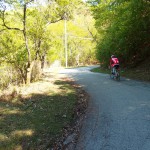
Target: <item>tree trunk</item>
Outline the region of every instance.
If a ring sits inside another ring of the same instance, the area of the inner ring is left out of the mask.
[[[41,69],[43,70],[45,66],[45,56],[44,54],[41,58]]]
[[[30,50],[28,46],[28,42],[26,32],[26,16],[27,4],[24,4],[24,9],[23,24],[23,32],[25,43],[26,48],[28,53],[28,64],[26,70],[26,84],[30,84],[31,80],[31,73],[33,65],[32,66],[31,59],[31,54]]]
[[[34,64],[34,62],[33,62],[29,64],[28,65],[28,66],[26,70],[27,71],[26,74],[26,84],[30,84],[31,82],[31,75]]]
[[[25,73],[26,69],[24,67],[20,68],[19,66],[18,70],[19,69],[21,76],[21,78],[22,84],[26,84],[26,71]]]
[[[24,37],[25,46],[28,54],[28,62],[27,62],[28,64],[26,70],[25,69],[26,75],[26,81],[25,81],[27,84],[30,83],[31,79],[31,75],[32,67],[33,67],[31,61],[32,61],[31,58],[31,52],[29,48],[28,43],[26,31],[26,18],[27,14],[26,13],[27,9],[27,5],[35,0],[31,0],[29,1],[24,1],[25,3],[23,5],[23,29],[16,28],[12,28],[6,25],[5,19],[5,15],[6,7],[3,11],[2,9],[2,22],[4,27],[10,30],[17,30],[22,32]]]
[[[31,80],[31,68],[29,68],[31,67],[27,68],[26,79],[26,84],[30,84]]]

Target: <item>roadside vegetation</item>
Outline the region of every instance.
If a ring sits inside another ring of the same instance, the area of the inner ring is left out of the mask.
[[[29,0],[17,1],[6,0],[8,1],[1,0],[0,5],[0,70],[0,89],[6,88],[11,84],[29,84],[37,80],[40,76],[44,68],[51,65],[57,61],[61,66],[65,66],[66,61],[65,44],[65,38],[67,35],[67,46],[68,66],[79,66],[83,65],[92,64],[96,61],[95,58],[95,52],[94,48],[96,44],[95,40],[96,30],[94,26],[94,20],[89,6],[81,0],[61,0],[53,2],[45,0],[42,4],[40,1]],[[66,34],[64,31],[65,25],[64,25],[66,19],[66,23],[67,29]],[[5,74],[10,75],[6,78]]]
[[[132,67],[126,68],[120,68],[120,73],[121,77],[125,77],[128,78],[142,81],[146,81],[150,82],[150,62],[149,64],[148,60],[145,61],[140,65],[137,67],[130,68]],[[99,68],[95,68],[90,71],[100,73],[110,74],[110,69],[103,67],[105,68],[101,67],[97,67]]]
[[[134,0],[127,1],[121,0],[112,0],[108,1],[102,0],[101,1],[97,0],[88,0],[89,4],[90,3],[93,14],[95,21],[95,27],[97,30],[96,56],[102,67],[96,71],[100,72],[98,71],[109,73],[108,67],[111,54],[112,55],[116,55],[119,59],[121,66],[121,76],[124,76],[139,80],[150,81],[150,64],[148,60],[150,60],[150,43],[149,45],[150,37],[150,29],[149,31],[150,21],[149,17],[150,15],[150,5],[149,1],[145,1],[141,0],[138,1]]]
[[[88,0],[84,3],[83,0],[35,0],[1,0],[0,3],[0,98],[1,114],[0,131],[1,129],[0,139],[2,142],[2,149],[47,149],[53,143],[54,139],[62,133],[62,128],[68,124],[73,120],[73,110],[77,101],[77,97],[76,90],[67,82],[63,80],[54,82],[55,77],[50,73],[51,79],[46,76],[42,78],[44,69],[53,65],[57,67],[65,66],[67,59],[68,67],[72,66],[76,67],[100,63],[102,68],[93,70],[95,71],[109,73],[108,67],[109,59],[112,54],[116,55],[119,59],[121,64],[121,76],[125,76],[146,81],[150,81],[150,65],[149,61],[150,55],[150,28],[150,3],[146,0],[132,0],[128,1],[120,0]],[[67,29],[66,33],[64,32],[65,26],[65,21]],[[64,51],[66,46],[67,52]]]
[[[144,64],[144,68],[149,68],[149,63],[145,67],[146,63],[145,60],[149,60],[150,56],[150,43],[149,45],[150,37],[150,29],[149,31],[150,21],[149,17],[150,15],[150,5],[149,1],[139,0],[138,1],[134,0],[127,1],[121,0],[112,0],[108,1],[102,0],[101,1],[97,0],[89,0],[92,8],[93,14],[95,21],[95,26],[97,30],[97,35],[96,56],[103,67],[107,68],[109,61],[111,55],[115,55],[119,58],[122,68],[126,68],[126,70],[130,69],[135,71],[135,68],[140,71],[144,71],[141,69],[143,68],[141,64]],[[128,71],[123,71],[127,73]]]
[[[75,120],[76,116],[75,112],[78,102],[78,96],[80,95],[77,91],[78,87],[74,85],[72,81],[66,78],[59,78],[54,75],[48,73],[43,76],[40,81],[31,84],[27,86],[18,88],[14,94],[8,95],[1,95],[0,100],[0,108],[1,106],[0,112],[1,116],[0,117],[0,136],[1,144],[0,149],[5,149],[9,150],[16,149],[14,150],[31,149],[39,149],[43,150],[51,148],[55,145],[55,141],[61,137],[64,131],[63,130],[68,128]]]
[[[65,79],[56,80],[54,75],[51,73],[43,76],[43,72],[46,67],[52,66],[55,62],[59,62],[56,67],[65,66],[65,37],[67,34],[68,58],[68,66],[78,66],[95,63],[95,52],[94,48],[96,43],[94,37],[96,33],[94,22],[89,6],[81,0],[60,0],[52,1],[42,0],[44,1],[24,0],[20,1],[16,0],[1,0],[0,3],[0,108],[0,138],[1,142],[0,149],[16,150],[27,149],[41,149],[45,150],[57,145],[56,141],[72,123],[76,117],[75,112],[79,97],[79,95],[83,102],[84,96],[81,89],[73,85],[72,82]],[[64,32],[64,25],[66,19],[67,33]],[[78,114],[82,111],[81,107]],[[59,142],[62,144],[63,141]],[[65,137],[67,133],[65,132]]]

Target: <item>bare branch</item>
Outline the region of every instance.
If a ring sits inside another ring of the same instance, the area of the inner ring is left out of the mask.
[[[56,20],[50,21],[49,24],[58,22],[64,19],[63,18],[62,16],[61,18],[60,18]]]
[[[34,2],[34,0],[29,0],[31,1],[24,3],[27,5],[32,2]]]
[[[89,26],[87,27],[88,31],[94,40],[96,43],[97,41],[95,35],[92,35],[94,34],[90,31]]]
[[[24,30],[17,28],[13,28],[9,27],[4,23],[6,22],[3,22],[3,26],[9,30],[15,30],[22,31]]]
[[[6,25],[5,19],[5,15],[6,7],[2,7],[5,9],[2,11],[1,10],[2,18],[2,22],[3,22],[2,26],[9,30],[14,30],[23,31],[23,30],[19,28],[14,28],[16,27],[13,28]]]

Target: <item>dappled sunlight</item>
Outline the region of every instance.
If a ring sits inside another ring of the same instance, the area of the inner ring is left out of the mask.
[[[11,115],[20,114],[18,115],[24,114],[24,112],[19,110],[20,109],[15,109],[11,110],[8,108],[3,108],[2,112],[1,110],[0,112],[4,115]]]
[[[66,88],[68,88],[67,85],[63,85],[62,87],[61,83],[57,83],[57,79],[60,78],[60,74],[59,77],[57,73],[57,75],[53,73],[49,73],[47,72],[44,76],[43,74],[44,79],[43,77],[39,82],[31,83],[30,86],[25,86],[20,88],[20,93],[21,97],[27,99],[32,98],[33,95],[39,95],[44,94],[48,96],[49,96],[55,93],[60,93],[62,95],[66,94],[73,91],[69,90],[66,93]],[[68,82],[66,79],[66,76],[62,75],[61,74],[61,79],[66,82]],[[72,81],[68,81],[70,82]]]
[[[64,96],[69,94],[73,94],[74,93],[75,95],[75,90],[74,92],[73,88],[70,88],[69,81],[70,83],[74,81],[71,79],[67,80],[69,79],[64,78],[61,80],[57,80],[53,83],[55,84],[59,87],[59,91],[58,89],[57,94],[59,92],[61,96]],[[66,83],[62,85],[63,82],[69,82],[67,83]]]
[[[9,139],[7,135],[0,133],[0,141],[8,141]]]
[[[20,95],[21,93],[22,97],[28,98],[32,96],[33,95],[37,94],[41,94],[45,93],[45,95],[49,95],[54,92],[57,92],[55,93],[59,92],[59,88],[58,86],[51,83],[52,82],[48,82],[42,81],[44,82],[37,82],[30,85],[30,87],[22,87],[21,90]]]
[[[17,130],[13,131],[10,135],[11,138],[18,138],[26,136],[32,136],[34,133],[34,131],[30,129],[26,129],[28,130]]]
[[[12,139],[16,139],[24,137],[29,137],[33,136],[34,132],[33,130],[29,129],[25,130],[16,130],[11,132],[9,136],[8,136],[4,134],[0,134],[0,141],[6,141],[4,142],[8,141],[11,141]]]
[[[15,150],[23,150],[23,147],[21,145],[17,145],[15,148]]]
[[[11,99],[8,101],[2,101],[1,106],[1,119],[0,130],[1,128],[0,135],[0,139],[2,142],[2,149],[6,148],[11,149],[19,150],[32,148],[38,149],[42,145],[45,149],[47,145],[50,145],[54,136],[61,133],[64,126],[71,122],[74,116],[72,110],[74,109],[76,102],[76,92],[74,88],[74,84],[71,79],[55,77],[51,80],[51,75],[48,79],[48,73],[46,79],[42,79],[39,81],[23,87],[20,87],[18,94],[15,98],[15,102]]]

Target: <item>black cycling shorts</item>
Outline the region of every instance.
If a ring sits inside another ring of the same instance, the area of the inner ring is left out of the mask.
[[[119,68],[119,64],[114,65],[115,68],[118,69]]]

